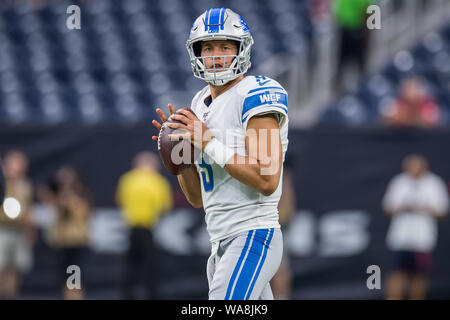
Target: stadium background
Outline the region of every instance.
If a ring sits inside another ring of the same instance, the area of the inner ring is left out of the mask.
[[[328,1],[269,0],[265,1],[198,1],[92,0],[88,1],[4,1],[0,7],[0,142],[1,155],[12,149],[22,149],[30,159],[30,176],[34,183],[45,181],[63,164],[71,164],[79,170],[93,194],[96,207],[91,219],[92,242],[88,262],[83,272],[87,299],[118,299],[120,275],[127,231],[114,202],[114,194],[119,176],[129,169],[132,157],[140,150],[157,150],[150,137],[156,133],[150,122],[155,116],[155,107],[166,109],[167,102],[179,107],[188,105],[193,94],[205,84],[192,76],[185,44],[189,28],[195,17],[209,7],[226,6],[241,14],[248,22],[254,38],[251,75],[263,74],[279,80],[289,91],[290,141],[288,154],[294,175],[297,212],[286,234],[293,273],[293,299],[383,299],[383,290],[369,290],[366,286],[367,266],[380,265],[383,279],[389,267],[389,255],[385,242],[388,220],[381,210],[381,199],[390,178],[400,171],[401,160],[407,153],[420,152],[427,156],[433,170],[448,182],[450,178],[449,120],[450,100],[450,9],[448,1],[373,1],[382,8],[382,28],[371,32],[367,75],[357,78],[350,72],[344,90],[336,93],[332,84],[337,68],[337,32]],[[205,268],[209,245],[201,210],[193,209],[180,199],[173,212],[161,220],[155,232],[163,267],[161,287],[163,299],[203,299],[207,297]],[[409,75],[420,75],[438,102],[442,113],[437,127],[400,129],[387,127],[382,120],[387,104],[397,95],[400,81]],[[41,235],[34,249],[34,265],[23,281],[20,298],[54,299],[60,297],[55,268],[55,254],[45,243],[43,235],[50,222],[48,213],[36,202],[34,218]],[[435,252],[429,298],[446,299],[450,297],[449,219],[439,223],[439,242]],[[81,30],[68,30],[66,7],[75,3],[81,7]],[[182,193],[171,176],[175,198],[182,199]]]

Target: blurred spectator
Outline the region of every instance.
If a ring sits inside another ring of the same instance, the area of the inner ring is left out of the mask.
[[[76,170],[69,166],[64,166],[57,171],[55,180],[44,193],[48,202],[53,203],[54,211],[56,215],[54,222],[50,227],[48,231],[48,241],[51,247],[57,250],[62,283],[62,291],[64,299],[69,300],[79,300],[84,298],[83,285],[81,289],[69,289],[66,283],[68,277],[67,268],[72,265],[77,265],[82,271],[83,261],[90,243],[89,238],[89,219],[92,204],[90,198],[89,193]]]
[[[324,20],[328,20],[330,16],[330,7],[331,5],[330,0],[310,0],[309,3],[310,17],[313,22],[318,23],[322,22]]]
[[[32,201],[32,185],[27,176],[28,164],[28,160],[25,154],[20,151],[12,150],[5,155],[3,167],[6,185],[6,199],[0,211],[0,299],[16,299],[19,294],[21,276],[32,268],[32,247],[34,240],[34,230],[31,217]]]
[[[437,241],[437,225],[436,220],[442,218],[448,211],[449,202],[447,189],[444,181],[429,170],[426,158],[420,155],[408,155],[403,162],[403,173],[394,177],[389,184],[388,188],[383,200],[383,208],[392,218],[387,237],[388,248],[392,251],[394,260],[394,271],[388,276],[387,289],[387,299],[403,299],[405,295],[405,289],[408,288],[407,298],[414,299],[425,299],[427,291],[429,274],[431,270],[432,253]]]
[[[158,258],[156,253],[157,249],[153,241],[153,229],[162,213],[171,210],[173,203],[171,187],[166,178],[159,173],[160,165],[159,158],[152,152],[143,151],[137,154],[133,161],[133,169],[122,176],[119,181],[116,193],[116,200],[123,213],[123,219],[130,228],[129,239],[129,247],[125,257],[125,269],[122,292],[124,299],[135,299],[134,288],[139,283],[144,284],[148,298],[158,299],[158,276],[159,270],[157,262]]]
[[[39,10],[48,5],[50,1],[51,0],[27,0],[28,5],[35,10]]]
[[[440,121],[440,110],[433,97],[426,95],[424,86],[420,79],[415,77],[411,77],[404,79],[400,85],[400,95],[394,103],[389,107],[384,115],[384,121],[387,125],[395,127],[406,127],[410,126],[427,127],[435,127],[439,125]]]
[[[356,63],[359,76],[366,71],[366,64],[369,40],[368,39],[369,34],[366,26],[367,10],[368,6],[372,3],[372,0],[332,0],[332,12],[338,29],[339,41],[339,46],[337,72],[335,86],[337,90],[341,90],[344,83],[343,79],[343,75],[346,70],[348,63]]]
[[[289,165],[286,160],[283,175],[282,194],[278,206],[279,216],[279,220],[283,234],[283,257],[279,269],[270,282],[275,301],[276,300],[291,300],[292,284],[292,273],[289,260],[286,233],[296,209],[296,199],[294,187],[293,188],[292,174],[289,167]]]

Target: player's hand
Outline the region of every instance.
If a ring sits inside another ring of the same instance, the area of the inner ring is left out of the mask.
[[[158,132],[161,128],[163,122],[164,123],[168,118],[160,108],[157,108],[156,111],[160,117],[161,123],[156,120],[152,120],[152,124],[158,129]],[[175,112],[175,110],[172,104],[168,104],[170,115],[173,115]],[[152,136],[152,140],[156,141],[158,140],[158,136]]]
[[[169,123],[166,125],[173,129],[181,129],[185,131],[185,133],[173,134],[169,135],[169,138],[175,140],[180,139],[184,139],[190,141],[197,149],[203,150],[208,143],[213,137],[210,130],[205,123],[198,119],[196,115],[191,112],[184,109],[180,109],[176,114],[172,114],[169,118],[180,121],[182,123]]]

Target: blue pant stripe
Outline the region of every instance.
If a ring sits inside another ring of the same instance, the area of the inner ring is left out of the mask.
[[[225,300],[229,300],[231,292],[236,278],[243,260],[247,252],[251,238],[252,238],[254,231],[255,230],[252,230],[248,232],[248,235],[243,249],[239,258],[236,266],[231,277],[227,290],[226,297],[225,295]]]
[[[268,229],[260,229],[255,231],[255,236],[253,242],[246,259],[243,267],[236,284],[232,297],[233,300],[243,300],[248,289],[252,278],[255,272],[263,250],[263,245],[269,231]]]
[[[263,250],[263,254],[262,258],[255,275],[249,290],[245,298],[245,300],[248,300],[251,295],[251,293],[261,270],[266,258],[268,250],[270,246],[271,241],[274,233],[274,228],[270,229],[268,238],[266,242],[264,244]]]

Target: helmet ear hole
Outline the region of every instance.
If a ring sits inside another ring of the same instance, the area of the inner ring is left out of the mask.
[[[233,40],[233,42],[235,45],[238,51],[237,54],[239,54],[240,46],[241,46],[241,42],[236,40]]]
[[[201,55],[201,41],[194,42],[192,46],[194,54],[196,57],[200,57]]]

